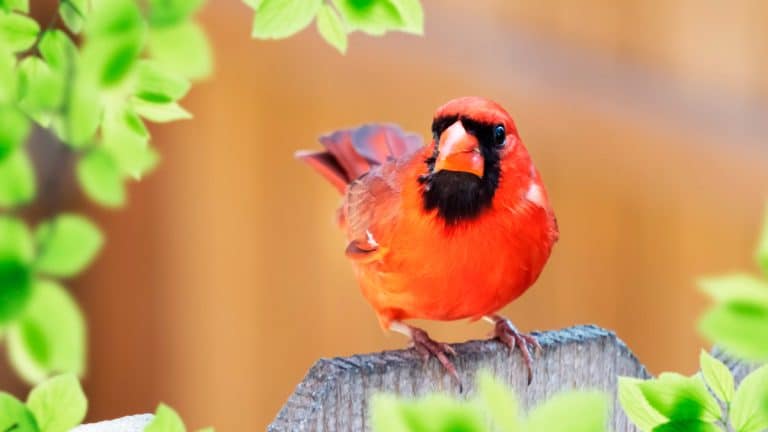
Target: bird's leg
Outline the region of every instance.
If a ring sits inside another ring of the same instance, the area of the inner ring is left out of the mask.
[[[532,366],[533,361],[529,349],[529,345],[536,349],[537,355],[542,350],[541,346],[533,336],[520,333],[509,319],[497,315],[484,316],[484,319],[494,325],[493,336],[509,347],[511,354],[517,345],[521,353],[528,372],[528,384],[530,385],[533,377]]]
[[[452,362],[448,359],[448,355],[455,357],[456,353],[451,346],[445,343],[437,342],[430,338],[428,334],[423,330],[398,321],[392,321],[388,328],[393,331],[406,335],[411,341],[412,346],[420,355],[425,365],[430,357],[435,357],[442,365],[445,369],[456,381],[462,388],[462,383]]]

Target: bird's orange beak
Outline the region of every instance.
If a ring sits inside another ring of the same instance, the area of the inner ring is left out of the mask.
[[[443,131],[439,139],[438,146],[438,155],[434,167],[434,172],[438,172],[442,170],[448,171],[467,172],[482,178],[484,172],[484,160],[480,151],[478,139],[465,131],[460,119]]]

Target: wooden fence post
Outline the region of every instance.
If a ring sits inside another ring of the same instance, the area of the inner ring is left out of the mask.
[[[510,356],[506,347],[495,341],[474,341],[453,345],[457,353],[454,362],[464,382],[464,396],[473,395],[475,376],[478,370],[485,368],[514,388],[524,410],[561,391],[571,389],[596,389],[608,391],[613,397],[612,427],[616,432],[636,430],[622,412],[616,399],[617,375],[649,378],[648,373],[622,341],[613,333],[595,326],[586,325],[536,334],[544,352],[534,363],[534,379],[530,386],[526,385],[527,375],[519,353]],[[459,395],[459,388],[433,359],[424,367],[419,356],[411,350],[400,350],[365,355],[319,360],[309,371],[268,428],[269,432],[298,431],[369,431],[367,407],[372,395],[383,392],[406,396],[417,396],[436,391]]]

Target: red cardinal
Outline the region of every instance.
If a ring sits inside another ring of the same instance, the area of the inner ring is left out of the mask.
[[[307,162],[335,186],[345,196],[339,212],[339,222],[349,241],[345,254],[352,262],[363,294],[373,307],[383,328],[406,334],[424,359],[434,355],[457,381],[456,369],[446,355],[455,354],[449,345],[433,341],[424,331],[405,323],[407,319],[455,320],[484,318],[494,325],[494,335],[512,350],[518,345],[527,366],[529,382],[532,378],[529,344],[541,349],[534,337],[519,333],[510,321],[495,313],[522,294],[536,281],[558,237],[557,223],[539,174],[519,136],[513,119],[498,103],[479,97],[464,97],[449,102],[437,109],[432,124],[433,142],[428,146],[422,146],[419,138],[390,125],[368,125],[355,129],[339,131],[319,139],[327,151],[297,153],[297,157]]]

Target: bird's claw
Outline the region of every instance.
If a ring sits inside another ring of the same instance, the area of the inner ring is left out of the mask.
[[[520,333],[508,319],[498,317],[495,321],[493,336],[498,339],[508,347],[511,354],[517,345],[522,355],[524,363],[527,369],[528,375],[528,385],[532,383],[533,375],[532,366],[533,362],[529,346],[532,346],[535,350],[537,357],[541,354],[542,350],[541,346],[534,336]]]
[[[412,346],[421,357],[425,366],[430,357],[435,357],[458,384],[461,392],[463,389],[463,385],[460,379],[453,363],[448,358],[448,356],[456,356],[456,352],[450,345],[432,340],[425,331],[417,328],[412,328]]]

